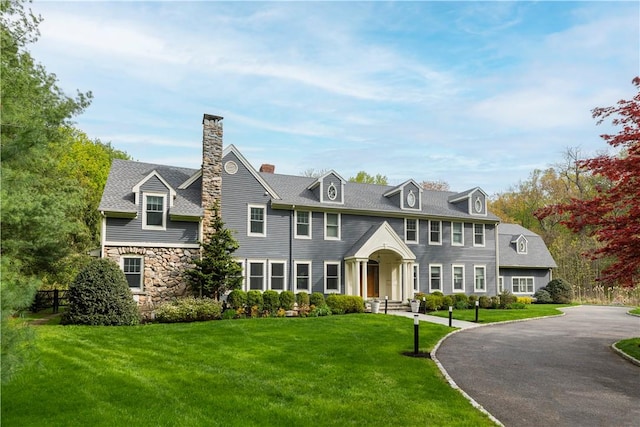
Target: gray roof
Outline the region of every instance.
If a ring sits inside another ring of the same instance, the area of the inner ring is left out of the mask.
[[[199,170],[195,169],[183,168],[125,160],[115,159],[112,164],[99,207],[99,211],[129,213],[136,213],[137,209],[134,199],[133,187],[155,170],[176,192],[174,203],[169,212],[170,215],[185,216],[203,216],[203,211],[201,204],[201,194],[200,179],[186,189],[177,188]]]
[[[502,223],[498,225],[499,243],[499,264],[500,268],[555,268],[557,266],[546,246],[542,238],[537,234],[517,224]],[[527,254],[518,254],[514,242],[519,236],[523,236],[527,241]]]
[[[389,198],[383,195],[397,187],[391,186],[345,182],[344,205],[330,205],[321,203],[308,188],[317,178],[265,173],[259,174],[281,198],[276,204],[303,206],[322,209],[336,208],[344,211],[348,210],[380,212],[398,214],[405,216],[423,215],[432,217],[449,218],[472,219],[476,221],[487,220],[494,222],[498,222],[500,218],[490,213],[486,216],[477,216],[471,215],[460,206],[448,202],[449,197],[458,193],[442,191],[423,190],[422,197],[422,211],[413,211],[403,210]]]

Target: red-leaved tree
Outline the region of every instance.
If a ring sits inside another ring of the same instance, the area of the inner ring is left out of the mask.
[[[594,258],[607,257],[614,260],[612,264],[602,272],[601,281],[612,284],[617,283],[627,286],[634,286],[640,283],[640,77],[636,77],[632,80],[638,92],[632,100],[620,100],[615,106],[593,109],[593,117],[597,119],[599,124],[610,117],[614,126],[621,128],[618,134],[605,134],[600,136],[610,145],[620,149],[619,155],[602,155],[595,158],[582,161],[581,166],[592,173],[606,179],[607,185],[597,188],[597,194],[592,198],[583,200],[573,199],[566,203],[548,206],[537,211],[535,216],[541,219],[554,214],[564,216],[563,223],[575,232],[583,231],[596,237],[603,245],[593,253],[587,255]]]

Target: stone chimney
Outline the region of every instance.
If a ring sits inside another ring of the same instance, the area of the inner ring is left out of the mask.
[[[275,170],[275,166],[271,164],[262,164],[259,170],[259,171],[263,173],[267,173],[274,174]]]
[[[222,184],[222,170],[223,132],[222,117],[208,114],[204,114],[203,121],[203,148],[202,171],[202,206],[204,210],[203,225],[203,241],[208,237],[213,230],[211,226],[212,218],[214,214],[213,207],[216,201],[221,202]]]

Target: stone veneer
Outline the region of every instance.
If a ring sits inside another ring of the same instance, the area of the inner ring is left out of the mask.
[[[150,317],[154,309],[162,303],[188,294],[187,282],[184,276],[185,270],[196,266],[192,261],[200,256],[197,248],[192,249],[176,248],[155,248],[126,246],[128,247],[105,247],[105,257],[112,260],[121,265],[121,257],[128,255],[144,255],[144,285],[141,292],[133,292],[143,317]]]
[[[203,152],[202,175],[202,206],[204,210],[203,225],[203,240],[207,238],[213,231],[211,225],[211,218],[213,214],[213,207],[215,202],[221,200],[222,186],[222,166],[223,134],[222,117],[208,114],[204,114],[203,121]]]

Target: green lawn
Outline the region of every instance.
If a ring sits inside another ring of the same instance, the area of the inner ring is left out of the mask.
[[[478,317],[479,323],[491,323],[511,320],[515,320],[540,317],[558,315],[562,313],[558,308],[571,306],[568,304],[530,304],[524,309],[479,309],[479,315]],[[475,309],[454,309],[452,314],[454,319],[468,321],[475,321]],[[448,318],[449,312],[445,310],[428,313],[441,317]]]
[[[637,360],[640,360],[640,338],[632,338],[628,339],[622,340],[614,344],[618,349],[631,356]]]
[[[630,313],[638,315],[640,315],[640,307],[630,310]]]
[[[413,350],[413,320],[394,316],[362,314],[319,318],[269,318],[182,324],[157,324],[127,327],[37,326],[36,360],[12,382],[2,388],[2,424],[9,426],[196,426],[377,425],[483,426],[493,424],[445,382],[432,360],[402,356],[402,352]],[[420,350],[429,351],[451,328],[423,322],[420,328]]]

